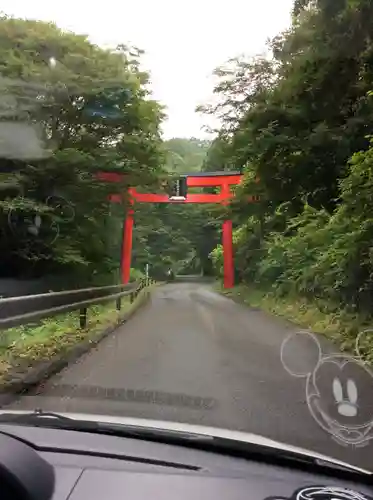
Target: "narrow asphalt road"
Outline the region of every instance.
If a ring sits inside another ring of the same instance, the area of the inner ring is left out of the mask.
[[[207,284],[185,283],[167,285],[157,288],[148,304],[97,347],[48,381],[33,394],[23,397],[10,406],[14,409],[32,409],[39,407],[54,411],[81,412],[141,417],[199,424],[252,432],[329,455],[373,470],[373,448],[371,444],[358,448],[347,447],[337,443],[313,418],[306,401],[306,379],[290,375],[284,367],[281,355],[281,347],[285,338],[297,329],[286,322],[261,312],[238,304],[214,292]],[[285,354],[283,360],[295,370],[312,371],[317,361],[315,356],[317,349],[309,343],[295,344]],[[332,393],[332,382],[330,377],[321,393]],[[332,352],[332,347],[322,342],[322,348],[325,353]],[[346,416],[344,424],[352,422]],[[364,417],[373,420],[373,414]]]

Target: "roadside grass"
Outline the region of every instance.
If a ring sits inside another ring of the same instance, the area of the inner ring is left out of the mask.
[[[281,297],[271,291],[240,284],[231,289],[224,289],[220,281],[215,286],[216,290],[238,302],[261,309],[265,311],[288,320],[296,325],[327,337],[340,347],[341,351],[356,355],[356,339],[358,334],[364,330],[373,328],[372,321],[362,316],[352,314],[342,309],[338,309],[326,303],[320,304],[295,296],[287,296]],[[373,346],[371,340],[367,337],[361,341],[360,347],[364,358],[369,364],[373,364]]]
[[[108,328],[121,323],[123,316],[137,306],[143,295],[149,292],[149,288],[141,291],[135,300],[131,305],[129,297],[124,297],[122,301],[121,310],[117,311],[115,301],[106,304],[92,306],[87,309],[87,326],[82,330],[79,325],[79,311],[72,312],[45,319],[37,323],[25,325],[0,331],[0,382],[5,380],[7,375],[14,367],[31,365],[36,362],[47,361],[57,355],[62,355],[75,345],[90,339],[94,341],[97,336]]]

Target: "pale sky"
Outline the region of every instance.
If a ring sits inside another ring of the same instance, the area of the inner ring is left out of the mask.
[[[207,119],[195,113],[196,106],[209,100],[213,91],[212,71],[228,59],[241,54],[255,55],[264,51],[266,40],[290,25],[290,16],[293,0],[200,0],[189,0],[185,2],[165,0],[104,0],[96,4],[91,0],[1,0],[1,11],[19,17],[53,21],[61,28],[88,35],[92,42],[102,45],[116,45],[120,43],[135,45],[144,50],[143,66],[150,71],[154,97],[167,106],[168,119],[163,128],[165,137],[205,137],[202,126],[209,123]]]

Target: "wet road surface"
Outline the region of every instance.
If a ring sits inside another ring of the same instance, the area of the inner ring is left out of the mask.
[[[149,302],[130,320],[93,350],[52,378],[34,394],[23,397],[9,407],[15,409],[32,409],[39,407],[52,411],[79,412],[158,419],[213,426],[251,432],[323,453],[373,470],[373,445],[353,449],[336,443],[329,434],[316,423],[306,403],[306,379],[292,376],[284,368],[280,354],[283,341],[291,333],[296,331],[295,327],[284,321],[261,312],[235,303],[229,299],[213,292],[208,284],[176,283],[157,287]],[[315,362],[315,350],[311,345],[301,344],[287,352],[284,358],[287,363],[292,362],[297,369],[311,370]],[[323,351],[332,348],[322,340]],[[326,389],[331,394],[332,381]]]

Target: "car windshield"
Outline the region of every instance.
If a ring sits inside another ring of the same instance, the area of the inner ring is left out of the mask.
[[[237,439],[268,439],[335,458],[373,471],[373,246],[373,46],[372,33],[373,3],[368,0],[231,0],[222,9],[212,0],[185,3],[148,0],[140,4],[109,0],[104,4],[3,1],[0,25],[0,412],[41,410],[65,414],[98,415],[117,424],[138,419],[172,423],[172,427],[232,431]]]

